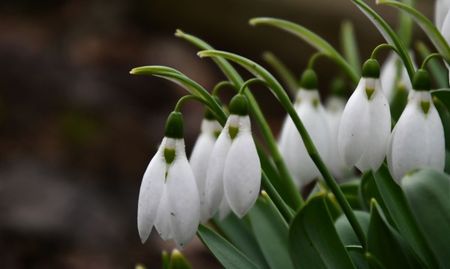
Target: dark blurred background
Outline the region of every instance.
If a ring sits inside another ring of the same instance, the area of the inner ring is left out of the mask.
[[[149,268],[159,268],[161,249],[170,250],[174,245],[162,242],[155,234],[144,246],[140,243],[136,226],[136,207],[141,177],[162,136],[165,118],[184,91],[177,86],[157,78],[131,76],[128,72],[132,67],[152,64],[167,65],[178,69],[209,89],[223,77],[209,59],[200,60],[196,55],[196,48],[173,36],[177,27],[205,39],[217,48],[238,53],[262,63],[261,53],[269,49],[282,59],[296,74],[300,73],[314,49],[289,34],[267,27],[251,28],[247,19],[257,16],[274,16],[298,22],[323,36],[333,44],[339,47],[339,28],[344,17],[354,23],[360,46],[362,59],[368,56],[372,48],[383,40],[370,23],[349,0],[246,0],[211,1],[117,0],[65,1],[1,0],[0,5],[0,268],[133,268],[136,263],[143,263]],[[197,135],[203,111],[196,103],[185,109],[187,150],[190,151]],[[196,239],[185,251],[195,268],[219,268],[212,257]],[[256,91],[256,95],[276,132],[284,114],[267,91]],[[330,61],[322,60],[317,63],[322,91],[326,91],[328,81],[339,71]],[[396,24],[396,12],[389,8],[376,7],[391,24]],[[432,1],[421,1],[419,8],[430,16],[432,12]],[[421,31],[415,31],[415,36],[424,39]]]

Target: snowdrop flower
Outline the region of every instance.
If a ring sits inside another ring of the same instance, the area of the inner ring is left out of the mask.
[[[305,127],[312,139],[321,157],[326,161],[328,157],[329,143],[329,131],[325,111],[320,101],[320,97],[317,88],[317,77],[315,73],[312,69],[308,69],[303,73],[301,81],[301,87],[298,92],[294,106]],[[287,117],[283,125],[279,141],[280,152],[285,159],[287,167],[292,175],[296,180],[297,186],[302,186],[309,183],[321,174],[308,154],[301,137],[291,118]]]
[[[436,26],[439,30],[442,29],[443,24],[446,17],[450,8],[450,0],[436,0],[435,5],[434,15],[435,23]]]
[[[183,135],[183,122],[181,113],[177,112],[172,112],[169,117],[166,125],[165,136],[156,154],[151,160],[143,177],[140,189],[138,205],[138,229],[142,242],[146,241],[154,225],[163,240],[174,239],[178,247],[182,247],[193,238],[198,228],[200,213],[199,196],[193,173],[186,156]]]
[[[255,144],[252,137],[250,119],[248,115],[247,101],[244,95],[236,95],[231,101],[229,107],[230,115],[214,146],[209,161],[205,185],[205,200],[210,218],[217,212],[220,205],[222,218],[226,215],[228,206],[238,217],[243,217],[248,211],[257,199],[261,182],[261,167]]]
[[[346,86],[345,85],[342,80],[335,80],[332,86],[334,88],[333,91],[337,93],[329,97],[325,105],[326,111],[326,116],[328,125],[329,133],[329,152],[328,165],[334,177],[340,180],[344,179],[348,177],[352,174],[351,167],[347,166],[339,153],[337,144],[338,136],[337,137],[340,122],[345,105],[345,99],[339,96],[338,97],[339,92],[346,91],[342,88]]]
[[[351,165],[355,165],[360,171],[364,172],[370,170],[376,171],[381,165],[386,154],[386,146],[389,138],[391,127],[391,117],[388,102],[382,91],[379,76],[379,65],[377,61],[373,59],[368,59],[363,66],[362,76],[356,89],[348,101],[344,109],[339,127],[338,138],[338,149],[346,164]]]
[[[382,88],[387,99],[391,101],[393,99],[396,87],[400,86],[409,92],[412,88],[411,82],[410,82],[406,68],[402,64],[402,68],[400,78],[397,78],[397,72],[398,64],[400,64],[398,56],[394,52],[388,56],[388,57],[382,67],[380,77]]]
[[[439,28],[443,37],[444,37],[448,44],[449,43],[450,45],[450,13],[448,8],[447,11],[447,12],[441,28]],[[447,8],[450,7],[450,0],[441,0],[439,1],[443,1],[448,5]],[[445,60],[444,62],[446,66],[448,70],[449,68],[449,80],[450,78],[450,68],[447,62]]]
[[[201,124],[201,133],[196,142],[192,151],[190,158],[190,162],[194,175],[196,179],[198,190],[200,197],[200,218],[202,223],[205,223],[208,219],[208,213],[206,204],[204,200],[205,194],[204,190],[205,188],[206,175],[208,166],[208,162],[210,158],[214,145],[219,134],[223,127],[214,119],[214,117],[208,109]]]
[[[430,80],[427,72],[423,69],[419,69],[414,78],[414,90],[409,94],[408,103],[397,123],[392,133],[389,145],[387,158],[389,170],[394,178],[398,181],[408,172],[414,169],[425,167],[432,168],[443,172],[445,161],[445,142],[443,126],[439,115],[433,103],[431,95],[429,91],[430,87]]]

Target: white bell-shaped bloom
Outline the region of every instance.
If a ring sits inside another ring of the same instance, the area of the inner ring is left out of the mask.
[[[366,77],[362,77],[356,89],[349,99],[344,109],[339,127],[338,138],[338,144],[339,152],[347,165],[355,165],[360,171],[364,172],[370,170],[376,171],[382,163],[386,154],[386,146],[389,138],[391,127],[391,119],[389,105],[387,100],[382,91],[379,79]]]
[[[199,196],[194,176],[191,168],[186,157],[184,141],[182,138],[170,138],[166,137],[163,140],[157,152],[150,162],[142,180],[139,196],[138,207],[138,229],[142,242],[146,241],[154,225],[160,236],[165,240],[174,239],[178,247],[182,247],[193,238],[198,228],[200,213]],[[168,162],[165,156],[165,150],[171,151],[174,159]]]
[[[279,144],[280,151],[292,176],[296,179],[297,186],[301,186],[306,185],[321,174],[308,154],[301,137],[291,118],[287,117],[284,122],[280,137]],[[301,88],[298,92],[295,104],[294,105],[297,113],[304,125],[323,160],[327,161],[328,157],[329,143],[329,132],[325,110],[321,104],[318,91],[314,89],[305,89]]]
[[[328,124],[329,132],[329,148],[328,165],[334,177],[340,180],[344,179],[348,177],[353,173],[350,166],[346,165],[342,157],[339,153],[338,146],[338,133],[340,122],[345,105],[345,101],[343,98],[335,96],[331,96],[327,101],[325,106],[326,110],[326,115]]]
[[[391,101],[393,99],[396,86],[400,83],[408,92],[412,89],[412,87],[406,68],[402,65],[401,75],[400,78],[397,78],[397,66],[399,63],[399,59],[396,53],[391,53],[388,57],[383,65],[381,69],[380,77],[382,88],[387,99]]]
[[[439,115],[432,101],[431,94],[427,91],[418,91],[414,90],[409,93],[408,104],[399,119],[392,133],[389,145],[387,159],[389,169],[393,177],[398,181],[408,172],[414,169],[427,167],[437,169],[435,170],[443,171],[445,163],[445,142],[443,126]]]
[[[442,27],[445,19],[450,9],[450,0],[436,0],[435,2],[434,19],[436,27],[440,30]]]
[[[252,137],[250,119],[248,115],[239,115],[231,114],[228,119],[226,124],[218,138],[215,144],[210,158],[205,185],[205,200],[210,218],[216,213],[220,206],[221,210],[220,214],[223,219],[227,213],[227,206],[238,216],[242,217],[247,213],[256,200],[259,192],[261,181],[261,167],[255,144]]]
[[[201,133],[198,138],[193,148],[190,158],[190,162],[197,184],[198,190],[200,197],[200,218],[202,223],[204,223],[208,220],[209,216],[206,204],[204,200],[205,194],[205,187],[206,175],[208,167],[209,160],[215,143],[218,135],[222,129],[222,127],[216,120],[204,118],[201,124]]]

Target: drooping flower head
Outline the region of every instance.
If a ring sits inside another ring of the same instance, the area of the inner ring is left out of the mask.
[[[326,117],[326,113],[320,101],[320,97],[317,88],[317,77],[315,73],[312,69],[307,69],[302,75],[301,82],[301,86],[298,92],[295,103],[295,108],[306,129],[311,137],[321,156],[325,161],[328,159],[329,149],[329,131]],[[288,115],[283,124],[279,142],[280,151],[284,158],[291,174],[296,180],[297,186],[302,186],[309,183],[320,175],[320,173],[316,166],[309,156],[302,139],[293,122]]]
[[[241,95],[236,95],[231,101],[229,107],[230,115],[212,150],[211,156],[209,161],[205,186],[205,200],[210,218],[216,213],[220,205],[221,211],[226,212],[229,207],[237,216],[242,217],[247,213],[258,197],[261,180],[261,167],[255,144],[252,137],[250,119],[248,115],[248,104],[245,96]],[[225,214],[221,214],[223,218]]]
[[[420,69],[416,73],[413,82],[414,90],[409,94],[407,106],[400,117],[392,133],[390,140],[387,158],[389,170],[394,178],[398,181],[408,172],[414,169],[422,168],[426,167],[435,169],[439,171],[443,171],[445,163],[445,142],[443,126],[439,115],[433,103],[430,91],[430,79],[427,71]]]
[[[151,160],[143,177],[140,189],[138,204],[138,229],[142,242],[146,241],[154,225],[163,240],[167,240],[174,239],[178,247],[182,247],[194,237],[198,227],[200,214],[199,201],[199,196],[193,173],[186,156],[183,135],[183,121],[181,113],[177,112],[172,112],[168,118],[165,131],[165,136],[157,152]]]
[[[386,146],[389,138],[391,127],[391,119],[389,105],[387,100],[382,90],[379,78],[380,70],[378,62],[373,59],[369,59],[364,64],[361,78],[356,89],[349,99],[344,109],[339,127],[338,138],[338,145],[339,151],[345,162],[349,165],[355,165],[359,170],[363,172],[371,170],[376,171],[381,165],[386,154]]]
[[[389,101],[393,100],[396,90],[401,90],[406,91],[406,95],[412,88],[411,82],[410,82],[406,68],[402,64],[399,58],[396,53],[391,53],[386,60],[381,68],[381,72],[380,77],[382,88],[386,97]]]
[[[209,218],[208,214],[207,205],[204,200],[205,196],[205,187],[206,175],[208,167],[208,163],[215,143],[222,129],[222,127],[211,112],[210,110],[206,110],[205,116],[201,124],[201,132],[193,148],[190,158],[190,162],[194,175],[196,179],[198,189],[200,197],[200,208],[201,222],[206,222]]]

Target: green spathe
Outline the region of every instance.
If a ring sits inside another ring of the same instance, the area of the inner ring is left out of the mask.
[[[362,71],[362,77],[369,78],[379,78],[380,74],[380,66],[377,60],[373,59],[369,59],[363,64]]]
[[[413,80],[413,89],[417,90],[418,91],[429,91],[431,87],[431,83],[429,74],[426,70],[422,69],[419,69],[415,74]]]
[[[181,113],[173,111],[169,116],[166,122],[165,131],[165,137],[178,139],[183,138],[183,117]]]
[[[318,85],[318,81],[317,76],[314,70],[310,69],[306,69],[303,73],[301,77],[300,84],[301,87],[307,90],[312,90],[317,89]]]
[[[240,94],[238,94],[233,97],[230,102],[229,107],[230,114],[241,115],[239,116],[244,116],[248,115],[248,103],[247,99],[244,95]]]

